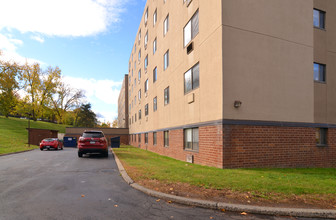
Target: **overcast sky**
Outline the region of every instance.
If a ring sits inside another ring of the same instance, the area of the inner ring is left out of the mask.
[[[73,87],[84,89],[86,93],[87,101],[91,103],[94,111],[103,117],[101,121],[112,121],[117,115],[117,101],[124,74],[127,74],[129,58],[144,8],[146,0],[0,0],[0,48],[4,53],[4,57],[23,63],[27,60],[31,62],[39,62],[44,69],[49,66],[59,66],[65,81]]]

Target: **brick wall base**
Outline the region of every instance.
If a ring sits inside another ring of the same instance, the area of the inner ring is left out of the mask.
[[[164,147],[164,131],[157,131],[157,144],[153,145],[153,133],[148,133],[148,143],[145,143],[145,134],[141,133],[141,143],[138,139],[138,134],[134,135],[131,134],[129,138],[131,145],[157,153],[161,155],[168,156],[182,161],[186,161],[188,156],[193,155],[193,163],[221,168],[245,168],[268,167],[336,167],[336,128],[329,128],[327,138],[328,145],[323,147],[317,147],[315,141],[316,129],[312,127],[290,127],[268,126],[234,125],[214,125],[212,126],[203,126],[199,127],[199,151],[197,152],[184,150],[184,144],[183,129],[175,129],[169,131],[169,147]]]

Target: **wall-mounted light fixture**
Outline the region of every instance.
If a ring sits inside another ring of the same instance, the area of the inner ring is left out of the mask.
[[[235,108],[239,108],[242,104],[242,102],[238,100],[235,100],[234,102],[234,106]]]

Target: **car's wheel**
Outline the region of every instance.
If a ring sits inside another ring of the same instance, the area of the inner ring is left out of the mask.
[[[43,148],[40,148],[41,151],[43,151]]]
[[[78,153],[78,157],[82,157],[83,155],[83,153],[79,152]]]
[[[108,152],[105,152],[103,155],[104,157],[108,157]]]
[[[61,150],[63,150],[63,147],[61,147]]]

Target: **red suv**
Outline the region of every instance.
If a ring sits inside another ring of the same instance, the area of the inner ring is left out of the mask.
[[[82,154],[91,153],[101,153],[104,157],[108,157],[108,147],[107,140],[104,135],[102,131],[97,131],[94,130],[90,131],[84,131],[83,135],[79,138],[78,143],[78,157],[82,157],[84,155]]]

